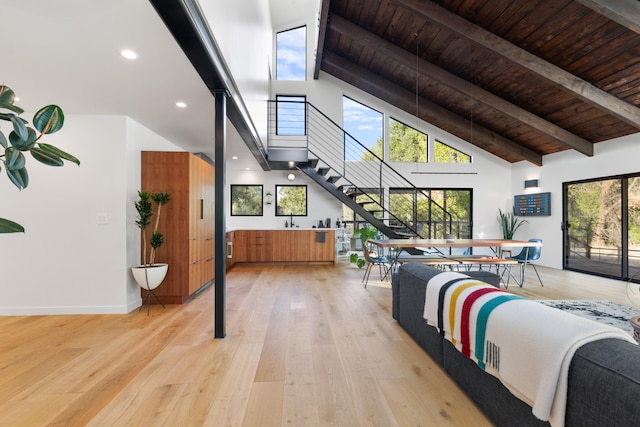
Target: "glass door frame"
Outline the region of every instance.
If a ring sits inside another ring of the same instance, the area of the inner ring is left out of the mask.
[[[562,185],[563,206],[561,227],[563,236],[563,269],[598,276],[621,280],[630,280],[629,267],[629,217],[628,212],[629,206],[628,183],[630,178],[636,178],[640,177],[640,173],[635,173],[631,174],[627,174],[564,182]],[[621,258],[620,271],[618,276],[575,268],[569,266],[570,248],[568,219],[569,214],[568,209],[568,190],[570,185],[583,184],[609,180],[616,180],[620,181],[620,205],[621,233],[620,238]],[[635,279],[632,281],[639,281]]]

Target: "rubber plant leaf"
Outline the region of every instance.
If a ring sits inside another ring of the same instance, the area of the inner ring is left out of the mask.
[[[41,150],[45,152],[61,158],[68,161],[75,163],[75,164],[80,165],[80,161],[74,156],[54,146],[49,144],[39,143],[38,146]]]
[[[15,115],[11,114],[10,116],[12,124],[13,124],[14,132],[21,138],[19,139],[26,140],[28,137],[28,133],[26,125],[25,126],[25,121],[19,117]]]
[[[36,147],[31,149],[30,151],[33,157],[38,161],[46,165],[51,166],[63,166],[64,164],[63,160],[59,157],[54,154],[45,151],[40,148]]]
[[[25,158],[21,151],[17,149],[12,147],[8,147],[5,151],[5,165],[8,170],[17,170],[21,169],[25,167]]]
[[[14,112],[18,114],[23,114],[24,110],[14,105],[15,99],[15,94],[12,89],[4,85],[0,85],[0,108],[7,109]]]
[[[22,168],[24,169],[12,170],[6,169],[7,174],[12,183],[21,190],[28,186],[29,180],[28,174],[26,168]]]
[[[32,121],[35,128],[42,134],[48,134],[55,133],[63,127],[64,121],[64,114],[62,109],[56,105],[49,105],[40,109],[34,116]]]
[[[9,220],[2,218],[0,218],[0,233],[11,233],[24,232],[24,228],[21,225]]]
[[[35,130],[31,128],[26,128],[27,132],[25,137],[19,134],[14,131],[9,134],[9,139],[12,146],[18,149],[23,151],[27,151],[34,147],[36,143],[37,137]]]
[[[5,136],[1,131],[0,133],[0,145],[5,148],[9,147],[8,146],[8,142]]]

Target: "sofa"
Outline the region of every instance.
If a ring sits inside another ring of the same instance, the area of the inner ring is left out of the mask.
[[[550,422],[539,419],[532,414],[532,407],[512,394],[497,377],[485,372],[471,359],[464,355],[434,327],[429,325],[424,318],[425,295],[428,281],[443,271],[415,262],[403,264],[392,276],[392,316],[399,324],[423,349],[464,391],[497,426],[549,426]],[[564,425],[569,426],[631,426],[640,425],[640,348],[633,343],[615,338],[606,338],[584,344],[576,350],[569,366]],[[470,277],[499,287],[499,276],[485,271],[471,271],[465,273]],[[517,328],[525,319],[514,319],[510,327]]]

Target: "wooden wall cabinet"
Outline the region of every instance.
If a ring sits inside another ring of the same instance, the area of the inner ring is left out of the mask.
[[[202,287],[214,279],[214,167],[200,158],[190,153],[182,152],[157,152],[145,151],[141,153],[142,165],[141,189],[152,192],[167,192],[171,194],[171,201],[163,207],[159,229],[165,236],[165,244],[157,251],[156,262],[165,262],[169,264],[167,276],[161,285],[154,291],[163,303],[183,303]],[[142,290],[144,298],[146,292]]]

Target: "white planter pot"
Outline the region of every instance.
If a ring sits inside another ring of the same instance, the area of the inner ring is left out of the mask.
[[[145,267],[141,266],[131,268],[133,276],[136,281],[143,289],[152,290],[158,287],[164,279],[168,270],[168,264],[164,263],[160,263]]]

